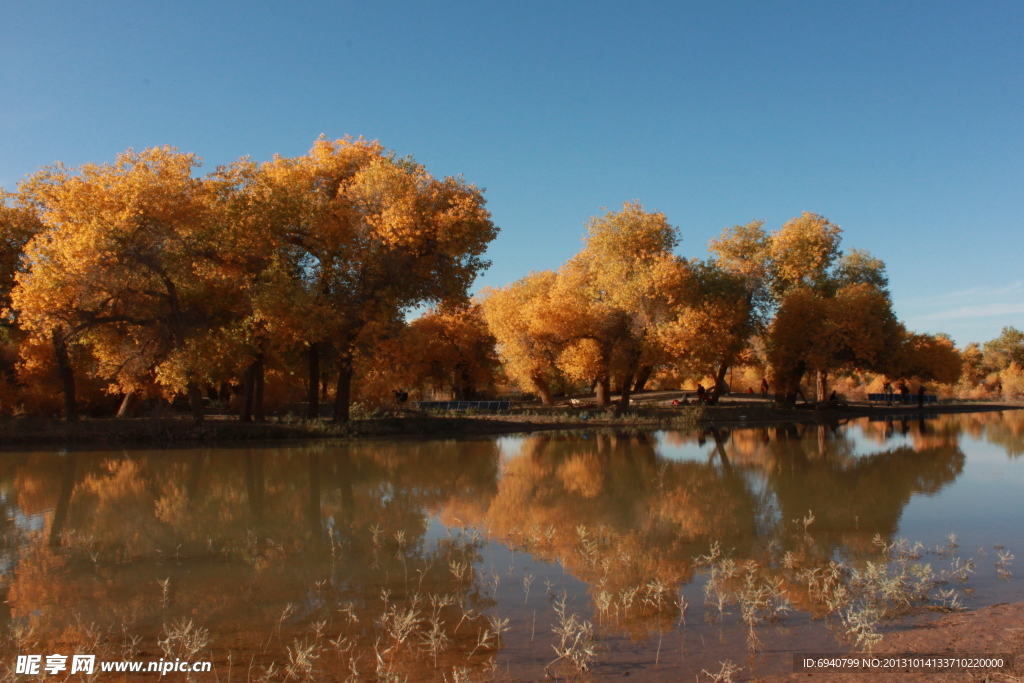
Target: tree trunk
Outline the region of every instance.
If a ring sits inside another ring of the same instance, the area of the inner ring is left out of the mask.
[[[452,400],[459,401],[468,400],[462,376],[463,373],[459,363],[454,367],[451,381],[452,395]]]
[[[540,374],[531,376],[531,383],[538,394],[543,405],[551,405],[553,401],[552,397],[552,393],[547,383]]]
[[[319,403],[320,389],[319,385],[320,377],[320,370],[319,343],[315,342],[310,345],[308,353],[308,406],[307,419],[315,419],[319,417]]]
[[[602,406],[608,406],[610,402],[610,380],[608,376],[603,376],[596,379],[596,404]]]
[[[333,420],[335,422],[347,422],[350,418],[351,381],[353,370],[352,365],[352,361],[350,357],[339,358],[339,374],[335,402]]]
[[[76,399],[76,390],[74,374],[67,347],[66,338],[55,328],[52,332],[52,339],[64,400],[65,421],[76,421],[78,417]]]
[[[816,388],[817,397],[816,399],[818,403],[824,403],[827,398],[827,371],[817,371]]]
[[[254,365],[250,365],[245,372],[242,391],[242,401],[239,415],[241,422],[247,423],[252,421],[253,410],[255,394],[255,370]]]
[[[715,378],[715,384],[712,390],[712,403],[716,403],[719,396],[724,392],[725,384],[724,380],[730,364],[731,359],[724,359]]]
[[[254,362],[254,394],[253,398],[254,404],[254,416],[256,421],[262,423],[266,421],[264,402],[264,387],[265,371],[263,355],[261,352]]]
[[[468,368],[463,365],[456,366],[456,375],[458,386],[459,400],[474,400],[476,395],[475,387]]]
[[[189,382],[187,386],[187,391],[192,415],[196,423],[202,423],[204,420],[204,410],[202,397],[202,393],[198,385],[194,382]]]
[[[621,388],[621,394],[619,404],[619,411],[623,412],[628,410],[630,405],[630,390],[633,383],[633,374],[631,373],[622,377],[620,382]]]
[[[653,371],[653,366],[648,365],[641,367],[637,376],[633,389],[633,393],[640,393],[644,391],[645,386]]]
[[[122,401],[116,416],[118,418],[130,418],[135,417],[139,401],[139,396],[137,392],[133,391],[129,391],[125,395]]]

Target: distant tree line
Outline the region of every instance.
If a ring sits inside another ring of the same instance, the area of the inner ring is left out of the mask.
[[[949,338],[909,332],[893,314],[884,263],[862,250],[841,251],[841,229],[822,216],[806,212],[769,234],[760,221],[725,229],[709,246],[709,260],[687,260],[673,254],[679,237],[662,213],[648,213],[637,203],[625,203],[622,209],[590,220],[583,250],[556,272],[537,272],[507,287],[484,292],[482,307],[510,376],[550,403],[553,388],[580,382],[594,382],[598,404],[608,404],[611,381],[616,381],[622,406],[653,377],[670,386],[688,379],[710,378],[712,400],[725,390],[728,370],[738,365],[758,367],[778,398],[792,402],[804,378],[812,375],[818,402],[829,396],[829,377],[836,373],[862,371],[926,381],[953,382],[960,374],[960,358]]]

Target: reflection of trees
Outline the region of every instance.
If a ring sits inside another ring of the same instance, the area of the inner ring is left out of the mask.
[[[965,460],[957,442],[962,428],[1013,444],[1022,432],[1019,418],[1004,427],[992,416],[960,416],[928,421],[860,422],[855,437],[835,425],[784,425],[683,435],[605,434],[582,437],[548,435],[523,437],[518,452],[501,459],[492,442],[405,442],[125,453],[33,453],[0,457],[0,525],[4,530],[4,588],[11,620],[32,625],[52,643],[77,614],[144,635],[150,652],[163,624],[184,615],[225,636],[218,653],[246,651],[260,665],[282,660],[295,638],[329,642],[306,628],[323,620],[340,649],[330,659],[340,669],[322,676],[345,678],[350,658],[361,652],[360,672],[374,672],[374,642],[397,673],[420,679],[437,654],[442,667],[463,661],[478,666],[484,653],[497,651],[497,640],[477,641],[493,625],[480,615],[493,605],[490,584],[478,571],[480,543],[469,534],[436,540],[425,530],[426,510],[453,527],[476,526],[545,560],[556,560],[587,584],[595,620],[609,630],[638,636],[670,628],[678,617],[677,590],[700,570],[693,560],[717,540],[732,565],[737,596],[757,562],[758,581],[784,579],[796,603],[813,603],[799,597],[800,574],[837,556],[877,557],[876,532],[891,541],[906,503],[917,493],[934,493],[958,477]],[[660,438],[695,450],[693,460],[668,460],[657,453]],[[401,614],[414,614],[413,635],[401,642],[392,632]],[[429,654],[424,640],[434,615],[443,649]],[[791,522],[810,511],[816,516],[806,535]],[[280,622],[283,635],[266,644]],[[170,578],[166,597],[158,582]],[[864,448],[874,440],[890,446]]]
[[[4,457],[0,463],[0,481],[23,500],[25,511],[15,502],[5,520],[33,515],[44,520],[43,530],[28,534],[15,552],[6,547],[5,558],[16,567],[5,573],[10,618],[32,627],[40,650],[55,651],[79,615],[142,635],[147,651],[158,652],[155,640],[165,624],[180,616],[197,620],[215,633],[228,634],[236,656],[249,647],[257,663],[288,661],[283,649],[312,622],[331,623],[340,649],[333,655],[341,671],[355,659],[362,670],[375,670],[374,642],[379,642],[386,664],[398,675],[418,678],[428,656],[459,656],[464,664],[478,661],[499,646],[493,635],[480,646],[477,638],[489,624],[481,615],[492,602],[474,565],[479,564],[479,541],[465,535],[431,541],[425,537],[425,511],[457,496],[479,496],[493,489],[498,461],[493,443],[483,441],[302,446],[297,448],[172,451],[124,454],[38,454]],[[433,629],[435,651],[424,653],[419,638]],[[398,617],[411,619],[414,627],[406,634],[396,626]],[[265,638],[279,627],[285,634],[270,647]],[[160,584],[169,578],[166,595]],[[315,636],[326,647],[326,635]]]
[[[904,507],[915,493],[932,494],[954,480],[963,469],[964,454],[953,445],[919,451],[906,447],[882,451],[843,465],[826,459],[808,460],[798,451],[778,455],[776,461],[779,467],[771,472],[772,487],[778,501],[782,520],[798,519],[812,510],[815,518],[814,527],[817,532],[833,535],[837,544],[865,546],[877,532],[887,539],[895,533]]]
[[[1006,450],[1007,456],[1015,458],[1024,455],[1024,411],[1020,410],[966,414],[959,416],[964,424],[964,428],[969,430],[978,438],[983,438],[989,442],[1000,445]]]
[[[962,471],[965,457],[957,444],[957,431],[949,426],[915,419],[897,427],[912,436],[913,446],[897,446],[865,455],[857,453],[857,443],[849,431],[840,430],[837,425],[810,425],[782,424],[771,428],[739,430],[726,448],[740,462],[760,467],[767,488],[774,496],[778,518],[772,533],[785,546],[792,520],[803,519],[812,511],[814,518],[813,527],[822,539],[829,539],[820,550],[826,558],[834,548],[843,548],[852,553],[869,548],[875,533],[889,539],[895,532],[904,507],[915,493],[933,494],[954,480]],[[891,423],[859,421],[859,433],[871,441],[895,428]]]
[[[669,436],[677,445],[690,440],[706,453],[706,461],[670,461],[659,458],[651,437],[602,435],[595,437],[535,436],[524,438],[519,454],[506,460],[496,494],[487,509],[474,517],[455,505],[446,514],[486,526],[492,534],[525,547],[536,556],[560,562],[588,584],[598,613],[625,591],[657,584],[673,586],[693,579],[693,559],[717,540],[738,560],[764,557],[769,541],[819,560],[839,549],[849,555],[877,551],[871,542],[876,533],[888,539],[895,533],[904,507],[915,493],[933,494],[961,473],[965,457],[956,444],[956,429],[915,422],[905,427],[914,437],[915,447],[904,446],[859,455],[857,442],[836,424],[808,425],[785,424],[763,429],[709,430],[699,434]],[[814,545],[795,540],[792,520],[803,518],[813,510]],[[653,625],[618,621],[634,633],[643,633]],[[757,492],[756,480],[763,482],[763,492]]]
[[[618,611],[618,624],[638,636],[657,626],[668,627],[677,614],[673,606],[678,584],[692,580],[693,557],[704,551],[714,538],[744,544],[755,536],[755,504],[741,476],[736,473],[724,451],[714,455],[719,463],[673,463],[658,458],[652,434],[602,434],[589,437],[535,436],[524,438],[519,454],[506,460],[493,498],[485,510],[469,510],[457,504],[446,509],[446,518],[458,518],[487,528],[495,536],[506,539],[544,559],[558,562],[589,584],[596,606],[607,604],[606,611]]]

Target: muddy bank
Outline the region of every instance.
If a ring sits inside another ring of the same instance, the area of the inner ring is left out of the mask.
[[[1008,682],[1024,680],[1024,602],[998,604],[973,611],[947,615],[923,623],[913,629],[888,634],[874,650],[873,655],[881,659],[892,653],[939,654],[950,656],[981,656],[995,654],[1014,654],[1014,662],[1009,671],[987,673],[910,673],[904,672],[840,673],[797,673],[751,679],[764,683],[814,682],[819,683],[895,683],[902,681],[977,682],[981,681]],[[749,680],[741,674],[735,680]]]

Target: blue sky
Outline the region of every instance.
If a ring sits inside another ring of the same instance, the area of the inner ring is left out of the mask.
[[[557,267],[579,250],[585,219],[632,198],[665,213],[683,234],[682,255],[705,257],[707,241],[727,226],[764,218],[771,230],[804,211],[815,211],[844,227],[844,246],[867,249],[887,262],[897,314],[914,330],[950,333],[959,344],[993,338],[1004,324],[1024,328],[1024,2],[739,2],[702,3],[533,2],[183,2],[6,2],[0,26],[0,185],[8,189],[43,164],[109,161],[126,148],[169,144],[204,157],[207,170],[245,155],[259,160],[305,153],[319,134],[374,138],[403,155],[412,154],[436,175],[460,175],[484,188],[500,235],[488,253],[494,264],[478,283],[497,287],[537,270]]]

